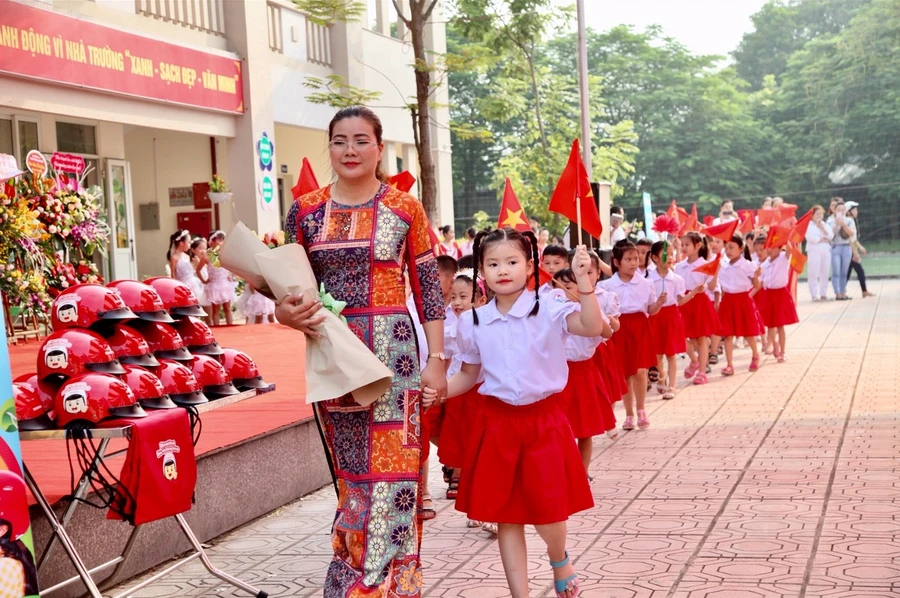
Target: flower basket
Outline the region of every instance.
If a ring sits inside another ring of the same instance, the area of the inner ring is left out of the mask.
[[[233,193],[231,192],[208,192],[208,196],[211,202],[215,204],[220,204],[225,203],[231,200]]]

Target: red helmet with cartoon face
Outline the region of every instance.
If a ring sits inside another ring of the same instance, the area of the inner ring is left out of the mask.
[[[118,323],[103,332],[107,341],[122,364],[130,364],[145,367],[157,367],[159,362],[153,354],[143,336],[134,329]]]
[[[57,393],[55,401],[55,411],[57,415],[57,422],[60,427],[66,427],[75,422],[97,423],[110,418],[135,418],[146,417],[146,413],[137,402],[136,398],[130,387],[121,379],[107,374],[95,373],[86,373],[71,378],[62,385]]]
[[[40,380],[68,378],[89,371],[120,375],[125,373],[115,354],[105,339],[94,331],[71,328],[52,333],[44,340],[38,353],[37,374]]]
[[[199,302],[189,286],[175,279],[163,276],[149,279],[144,282],[156,290],[161,298],[165,307],[173,317],[184,317],[189,316],[204,317],[208,314],[200,307]]]
[[[55,397],[61,383],[50,380],[39,380],[36,373],[20,375],[14,381],[15,384],[21,384],[29,386],[35,391],[46,412],[52,420],[55,419],[55,413],[53,412]]]
[[[158,377],[142,367],[124,364],[126,374],[122,376],[123,381],[131,388],[141,406],[146,409],[168,409],[177,408],[176,404],[170,399]]]
[[[186,346],[193,355],[203,355],[216,356],[221,355],[223,351],[217,342],[209,326],[199,319],[192,317],[184,317],[173,326],[181,336]]]
[[[113,289],[97,284],[86,283],[73,286],[55,298],[51,311],[51,319],[53,330],[57,331],[69,328],[88,328],[99,322],[107,320],[123,320],[136,318],[135,314],[126,306],[118,292]]]
[[[207,403],[208,399],[203,392],[200,385],[194,376],[191,369],[178,362],[164,359],[159,367],[155,369],[155,373],[161,382],[166,392],[175,403],[181,406],[193,406]]]
[[[158,359],[169,359],[187,362],[191,361],[193,356],[185,347],[181,337],[171,325],[154,322],[142,322],[138,321],[130,324],[135,330],[141,334],[151,350]]]
[[[239,394],[240,392],[231,382],[231,378],[228,374],[224,366],[218,361],[211,357],[203,355],[196,355],[192,364],[192,372],[194,376],[206,395],[212,399]]]
[[[6,522],[10,527],[11,539],[16,540],[26,533],[29,527],[29,514],[25,483],[22,477],[13,471],[3,469],[0,473],[0,522]]]
[[[258,389],[264,389],[270,386],[263,380],[255,363],[250,356],[243,352],[235,349],[225,348],[221,360],[226,370],[231,377],[233,383],[239,390]]]
[[[12,385],[19,430],[26,431],[55,429],[55,425],[49,414],[47,406],[43,403],[36,387],[27,382],[16,382]]]
[[[118,291],[125,305],[139,318],[143,320],[165,323],[170,323],[174,321],[168,313],[157,291],[149,285],[133,280],[118,280],[108,283],[107,287]]]

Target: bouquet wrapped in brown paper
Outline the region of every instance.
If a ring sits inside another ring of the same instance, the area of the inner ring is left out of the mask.
[[[378,399],[390,386],[393,374],[362,342],[349,328],[339,314],[344,305],[320,290],[305,250],[301,245],[292,243],[271,249],[240,221],[227,237],[219,252],[218,258],[221,265],[250,284],[258,291],[277,302],[292,294],[302,294],[304,303],[321,298],[323,305],[316,315],[325,317],[325,321],[315,328],[323,335],[319,338],[307,337],[306,354],[307,404],[337,398],[350,392],[358,404],[366,406]]]

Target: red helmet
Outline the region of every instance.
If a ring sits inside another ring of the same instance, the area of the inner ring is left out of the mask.
[[[59,378],[68,378],[89,371],[118,375],[123,374],[124,370],[107,342],[94,331],[72,328],[54,332],[43,341],[38,355],[37,372],[39,379],[44,380],[52,377]]]
[[[60,385],[59,382],[48,380],[39,380],[36,373],[20,375],[14,381],[15,384],[23,384],[31,387],[36,393],[51,420],[55,419],[55,413],[53,412],[55,397]]]
[[[174,321],[165,309],[162,299],[154,288],[146,284],[133,280],[118,280],[108,283],[107,287],[118,291],[125,305],[139,318],[143,320],[170,323]]]
[[[116,322],[111,328],[104,331],[105,338],[122,364],[130,364],[145,367],[156,367],[160,364],[141,335],[134,329]]]
[[[76,376],[63,383],[56,396],[55,405],[58,425],[63,428],[76,421],[84,421],[96,423],[109,418],[123,417],[132,418],[146,417],[146,413],[137,403],[136,398],[130,387],[120,379],[110,375],[90,372]]]
[[[140,405],[147,409],[168,409],[177,408],[176,404],[169,398],[162,384],[157,376],[144,368],[133,365],[125,365],[126,374],[122,378],[134,393]]]
[[[185,344],[193,355],[220,355],[224,352],[216,341],[210,328],[207,324],[200,320],[192,317],[184,317],[173,326],[181,336]]]
[[[155,277],[144,281],[157,291],[170,315],[177,316],[187,316],[204,317],[208,314],[200,307],[199,302],[189,286],[173,278],[167,277]]]
[[[235,349],[223,348],[222,362],[226,370],[231,377],[235,386],[240,390],[257,389],[269,388],[269,384],[263,380],[255,363],[246,353]]]
[[[164,359],[155,371],[166,392],[177,405],[184,406],[200,405],[209,402],[204,394],[200,385],[189,368],[178,362]]]
[[[12,384],[19,430],[25,431],[55,429],[55,425],[48,412],[48,408],[43,403],[36,387],[27,382],[17,382]]]
[[[192,372],[194,376],[206,395],[211,396],[213,399],[238,394],[241,392],[231,383],[231,378],[228,374],[224,366],[218,361],[211,357],[203,355],[196,355],[192,364]]]
[[[26,533],[29,527],[29,513],[25,483],[22,477],[13,471],[7,470],[0,470],[0,520],[8,523],[11,529],[11,539],[16,540]]]
[[[152,352],[160,359],[170,359],[188,362],[192,359],[192,355],[185,347],[182,338],[171,325],[154,322],[138,322],[131,323],[134,329],[142,335]]]
[[[69,328],[87,328],[103,320],[115,320],[132,319],[136,317],[123,301],[121,296],[114,290],[98,284],[84,284],[74,285],[61,294],[54,300],[51,313],[52,330],[57,331]]]

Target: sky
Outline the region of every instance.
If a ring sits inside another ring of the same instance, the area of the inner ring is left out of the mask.
[[[766,0],[584,0],[587,27],[600,31],[607,30],[618,24],[632,24],[639,31],[652,24],[661,24],[665,35],[676,38],[693,52],[703,54],[716,54],[726,56],[738,46],[743,34],[752,30],[750,16],[759,10]],[[573,5],[575,0],[556,0],[563,5]]]

